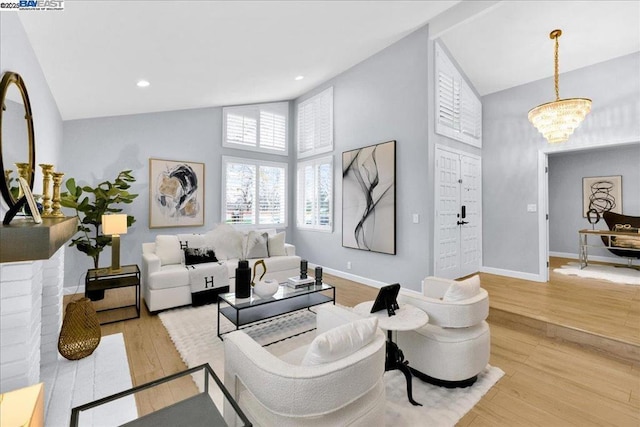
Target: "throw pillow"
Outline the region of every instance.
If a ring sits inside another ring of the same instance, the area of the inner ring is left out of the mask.
[[[181,264],[183,253],[180,247],[180,243],[178,237],[174,235],[158,235],[155,240],[156,246],[156,254],[160,259],[161,265]]]
[[[269,257],[268,249],[267,245],[268,239],[268,234],[266,233],[255,231],[249,231],[246,237],[246,249],[245,258],[248,259],[261,258],[265,258]]]
[[[465,280],[458,282],[453,282],[449,287],[443,297],[443,301],[459,301],[467,299],[472,297],[478,294],[480,290],[480,279],[478,275],[476,275]]]
[[[218,225],[215,229],[205,234],[206,245],[215,249],[216,256],[219,260],[234,259],[238,259],[242,257],[243,253],[243,234],[232,227],[231,225],[222,223]]]
[[[268,242],[268,256],[286,256],[285,243],[285,232],[282,232],[275,235],[269,235]]]
[[[368,344],[373,340],[377,329],[378,319],[374,317],[370,317],[353,321],[329,330],[317,336],[310,345],[301,363],[304,366],[310,366],[333,362],[348,356],[352,354]]]
[[[218,261],[212,248],[208,248],[184,248],[185,264],[188,265],[192,265],[211,262],[216,262]]]

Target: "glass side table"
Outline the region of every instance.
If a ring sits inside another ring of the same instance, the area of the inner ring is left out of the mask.
[[[85,278],[85,297],[89,296],[91,292],[104,292],[105,290],[129,287],[133,287],[135,294],[135,303],[133,304],[107,308],[96,310],[97,313],[108,311],[126,309],[131,307],[135,308],[135,315],[128,317],[110,321],[100,322],[101,325],[132,319],[140,317],[140,271],[138,265],[124,265],[121,269],[114,271],[109,268],[89,269]]]
[[[133,419],[121,421],[120,426],[133,427],[172,427],[180,425],[197,427],[202,426],[253,426],[208,363],[193,368],[168,376],[92,402],[73,408],[71,414],[70,427],[76,427],[95,424],[100,425],[99,412],[109,406],[113,411],[117,411],[117,402],[132,398],[152,389],[183,378],[191,374],[194,380],[202,385],[202,391],[173,404]],[[210,384],[212,378],[215,385]]]

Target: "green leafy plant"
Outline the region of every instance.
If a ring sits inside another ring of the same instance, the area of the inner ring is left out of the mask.
[[[71,178],[66,181],[66,187],[68,191],[61,194],[61,206],[75,210],[78,221],[77,233],[82,233],[79,237],[72,239],[70,246],[76,246],[78,250],[86,254],[93,259],[94,268],[98,268],[100,255],[104,248],[111,245],[111,237],[101,234],[102,214],[123,212],[121,208],[114,206],[122,203],[129,204],[139,195],[129,193],[130,183],[135,182],[135,177],[131,174],[132,170],[125,170],[120,172],[114,181],[103,181],[95,187],[85,186],[81,187],[76,185],[75,179]],[[127,227],[131,226],[136,221],[133,216],[127,214]]]

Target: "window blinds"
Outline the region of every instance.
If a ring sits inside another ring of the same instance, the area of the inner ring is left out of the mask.
[[[298,163],[297,196],[297,224],[298,228],[331,231],[333,223],[333,158],[331,156]]]
[[[283,155],[287,155],[288,115],[289,108],[287,102],[260,104],[245,106],[223,107],[223,146],[254,151],[269,152]]]
[[[297,154],[298,158],[302,158],[322,153],[333,151],[333,87],[331,87],[302,102],[298,105],[297,116]]]
[[[436,57],[436,94],[435,98],[436,106],[435,110],[436,118],[436,133],[481,148],[482,144],[482,107],[481,102],[448,57],[442,48],[437,43],[435,51]]]
[[[237,224],[269,225],[286,226],[287,196],[287,165],[283,163],[264,162],[250,159],[233,158],[224,156],[223,161],[223,217],[225,222]]]

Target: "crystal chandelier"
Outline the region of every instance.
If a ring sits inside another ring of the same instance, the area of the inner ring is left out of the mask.
[[[550,32],[550,38],[555,40],[555,88],[556,100],[548,103],[542,104],[530,110],[528,114],[529,120],[547,140],[550,143],[557,143],[567,141],[569,137],[585,118],[591,109],[591,99],[579,98],[560,99],[559,94],[559,79],[558,52],[559,44],[558,39],[562,34],[561,30],[557,29]]]

